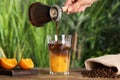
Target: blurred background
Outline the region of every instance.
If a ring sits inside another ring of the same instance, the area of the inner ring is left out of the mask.
[[[79,67],[84,67],[84,61],[89,58],[94,57],[96,57],[108,54],[116,54],[120,53],[120,0],[99,0],[99,1],[95,3],[90,7],[85,10],[85,12],[79,13],[69,14],[63,13],[61,21],[59,23],[59,34],[70,34],[74,36],[74,42],[71,53],[71,66],[72,68]],[[36,67],[48,67],[49,65],[49,57],[47,43],[46,35],[49,34],[55,34],[56,29],[55,27],[55,23],[53,22],[52,21],[42,27],[38,28],[34,26],[29,22],[28,15],[28,9],[31,4],[35,2],[42,2],[43,4],[51,6],[51,5],[56,4],[60,5],[61,7],[65,4],[65,0],[2,0],[0,3],[0,46],[1,48],[4,52],[7,58],[15,58],[19,61],[22,58],[32,58]]]

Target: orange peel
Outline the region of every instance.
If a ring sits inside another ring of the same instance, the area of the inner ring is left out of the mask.
[[[28,58],[26,59],[21,59],[18,65],[19,65],[19,67],[25,70],[32,69],[34,67],[34,63],[33,63],[32,59]]]

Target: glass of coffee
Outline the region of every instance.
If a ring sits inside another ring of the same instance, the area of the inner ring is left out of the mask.
[[[52,36],[54,35],[48,35],[47,38],[48,36],[48,41],[49,55],[49,59],[50,63],[49,61],[50,67],[50,74],[66,74],[64,75],[69,74],[70,62],[70,54],[71,44],[71,40],[72,36],[70,35],[59,35],[61,36],[56,35]]]

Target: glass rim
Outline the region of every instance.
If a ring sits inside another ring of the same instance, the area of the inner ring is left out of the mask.
[[[67,35],[63,34],[59,35],[55,34],[51,35],[52,34],[48,35],[47,34],[47,38],[53,37],[58,38],[63,37],[67,37],[72,38],[72,35]]]

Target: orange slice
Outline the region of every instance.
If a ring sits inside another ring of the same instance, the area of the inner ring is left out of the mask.
[[[31,69],[34,67],[34,63],[33,63],[32,59],[28,58],[26,59],[21,59],[18,65],[19,65],[19,67],[26,70]]]
[[[17,60],[15,58],[9,59],[5,58],[1,58],[0,61],[2,69],[3,68],[9,70],[14,68],[17,64]]]

